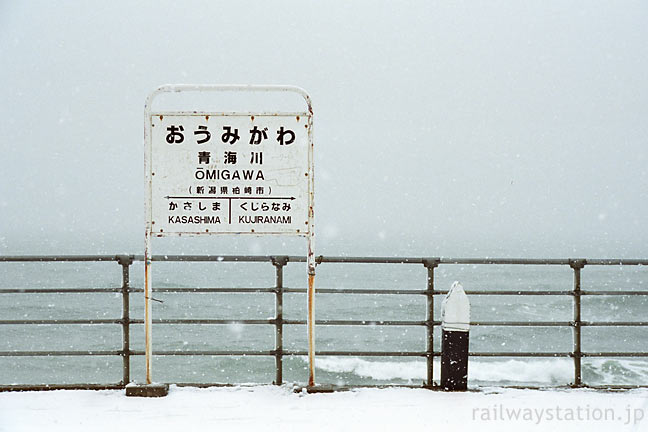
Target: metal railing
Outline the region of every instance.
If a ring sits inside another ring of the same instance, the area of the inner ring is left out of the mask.
[[[469,296],[513,295],[518,296],[571,296],[573,300],[573,319],[569,321],[473,321],[470,326],[550,327],[571,327],[573,331],[573,350],[568,352],[469,352],[470,357],[573,357],[574,371],[573,387],[585,386],[582,379],[582,359],[589,357],[648,357],[648,352],[582,352],[582,327],[648,326],[648,321],[585,321],[581,319],[581,299],[585,296],[648,296],[648,290],[581,290],[581,271],[586,266],[647,266],[648,260],[634,259],[471,259],[404,257],[320,257],[316,259],[318,265],[330,263],[371,264],[407,264],[423,266],[427,272],[427,283],[424,289],[383,289],[319,288],[317,294],[354,294],[422,296],[426,301],[426,320],[344,320],[324,319],[316,320],[316,326],[425,326],[427,334],[425,350],[412,351],[316,351],[317,356],[358,356],[421,357],[427,359],[427,378],[423,387],[434,388],[433,373],[434,358],[441,356],[440,352],[434,350],[434,329],[442,324],[434,315],[434,296],[447,295],[447,290],[435,290],[435,270],[441,265],[530,265],[569,266],[573,271],[573,286],[571,290],[465,290]],[[122,329],[122,347],[118,350],[18,351],[0,351],[0,357],[103,356],[120,356],[122,360],[122,378],[120,382],[110,384],[82,384],[0,385],[0,391],[62,389],[103,389],[122,388],[131,381],[131,356],[144,356],[144,350],[132,350],[130,346],[130,325],[144,323],[143,319],[130,319],[130,293],[143,293],[143,288],[131,288],[130,267],[136,261],[143,261],[143,255],[79,255],[75,256],[0,256],[0,262],[116,262],[121,266],[122,284],[117,288],[0,288],[0,294],[75,293],[119,293],[122,297],[122,317],[109,319],[38,319],[0,320],[0,328],[4,325],[91,325],[120,324]],[[209,256],[165,255],[152,257],[152,261],[161,262],[266,262],[275,266],[275,285],[267,288],[154,288],[153,292],[182,293],[273,293],[275,297],[275,317],[267,319],[154,319],[153,324],[214,324],[273,325],[275,329],[275,342],[273,350],[188,350],[154,351],[155,356],[269,356],[275,359],[275,384],[283,383],[283,359],[287,356],[306,356],[306,350],[284,350],[284,325],[306,325],[306,320],[286,320],[283,315],[283,296],[287,293],[306,293],[306,288],[284,288],[284,267],[292,262],[306,262],[306,257],[290,256]],[[222,385],[213,382],[193,385]],[[634,386],[603,386],[625,388]]]

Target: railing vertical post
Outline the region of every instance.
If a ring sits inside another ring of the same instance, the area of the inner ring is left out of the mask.
[[[283,267],[288,263],[288,257],[284,256],[280,257],[272,257],[272,263],[275,267],[276,272],[275,291],[275,344],[275,368],[276,368],[274,385],[281,385],[283,381]]]
[[[122,267],[122,337],[123,335],[122,344],[123,376],[122,383],[125,387],[130,381],[130,315],[129,311],[130,307],[129,297],[130,281],[129,269],[133,262],[133,256],[128,256],[122,255],[117,257],[117,261]]]
[[[574,299],[573,318],[573,324],[574,328],[573,337],[574,375],[574,381],[573,386],[577,387],[582,385],[581,360],[582,357],[581,342],[581,269],[586,265],[586,260],[582,259],[577,259],[575,260],[570,260],[570,266],[574,271],[573,290],[572,294]]]
[[[427,345],[426,349],[427,365],[427,379],[426,388],[432,388],[434,384],[433,379],[434,347],[434,269],[439,265],[440,259],[424,259],[423,263],[427,270],[427,288],[425,293],[427,301],[426,313],[427,335]]]

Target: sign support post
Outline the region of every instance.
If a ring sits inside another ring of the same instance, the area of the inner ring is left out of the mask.
[[[307,312],[309,373],[308,386],[311,387],[315,386],[315,294],[314,286],[315,270],[316,264],[314,250],[314,215],[313,211],[314,207],[314,169],[312,131],[312,107],[309,101],[309,110],[311,114],[309,117],[309,126],[308,130],[311,135],[309,142],[310,149],[309,154],[309,176],[308,180],[309,198],[308,221],[308,232],[307,243],[308,253],[307,257],[308,273]]]
[[[148,96],[145,106],[145,133],[146,211],[145,244],[145,330],[146,386],[128,386],[141,389],[130,391],[144,397],[142,388],[154,386],[152,378],[152,266],[151,237],[212,235],[216,234],[291,235],[306,237],[308,278],[307,321],[309,372],[308,386],[314,386],[314,362],[315,354],[314,331],[314,284],[315,270],[314,237],[313,112],[311,98],[302,88],[291,86],[224,85],[180,85],[162,85]],[[196,92],[226,92],[285,92],[299,94],[307,103],[307,110],[296,112],[215,112],[189,111],[151,112],[152,102],[161,93]]]
[[[145,348],[146,370],[146,384],[151,386],[152,382],[151,374],[152,366],[152,309],[151,305],[152,293],[151,266],[151,239],[148,230],[145,236],[145,316]]]

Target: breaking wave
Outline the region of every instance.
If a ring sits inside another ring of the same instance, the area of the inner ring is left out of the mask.
[[[508,359],[506,360],[471,360],[469,364],[469,381],[480,384],[508,385],[515,384],[556,385],[567,384],[573,381],[574,373],[574,365],[572,359]],[[316,359],[316,368],[323,372],[333,374],[344,381],[351,382],[357,377],[367,380],[388,381],[400,380],[410,383],[418,383],[427,379],[426,362],[421,360],[411,361],[390,361],[370,360],[354,357],[347,358],[331,357],[322,357]],[[594,385],[623,384],[648,384],[648,362],[643,360],[609,359],[583,360],[582,372],[584,382]],[[436,360],[434,366],[434,380],[440,380],[440,361]]]

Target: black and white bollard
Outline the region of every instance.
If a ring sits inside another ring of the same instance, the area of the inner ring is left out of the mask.
[[[451,391],[463,391],[467,389],[469,336],[470,318],[470,306],[468,298],[459,282],[454,282],[451,288],[442,303],[441,319],[442,323],[442,347],[441,370],[441,385],[444,390]]]

